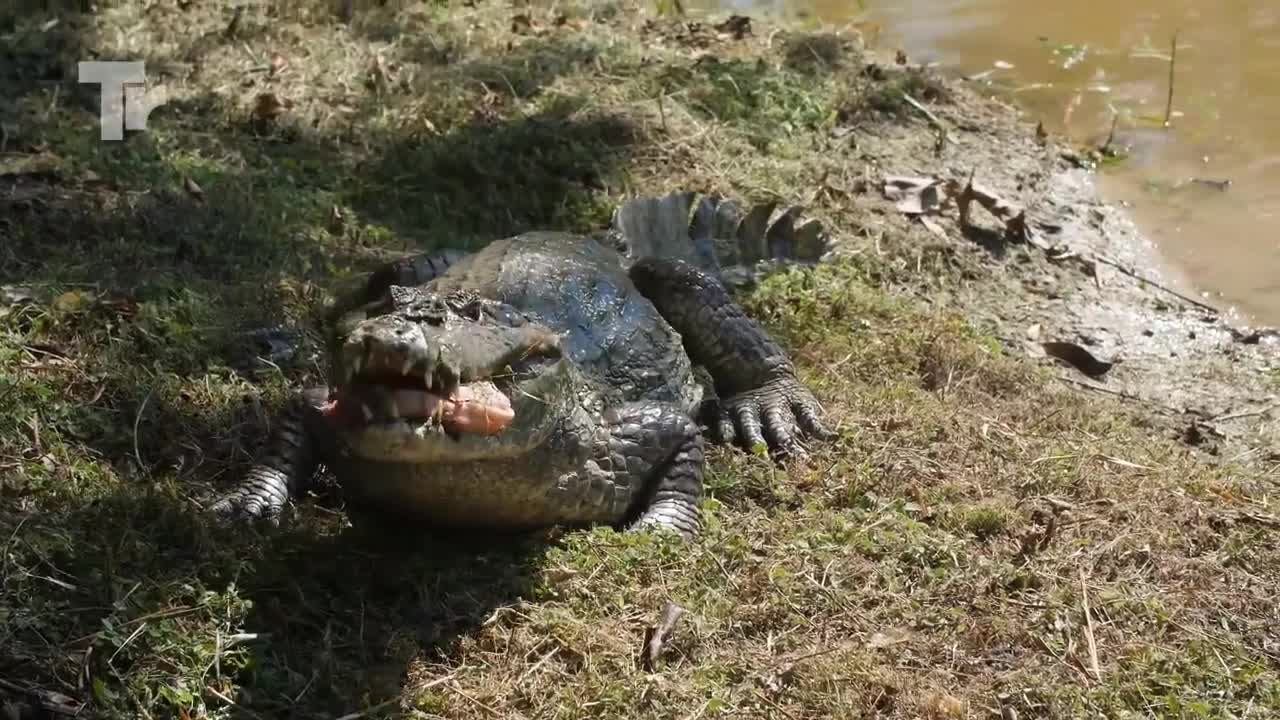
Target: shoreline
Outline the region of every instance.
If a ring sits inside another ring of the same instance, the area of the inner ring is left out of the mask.
[[[958,104],[941,114],[965,141],[934,162],[925,162],[927,142],[906,140],[884,152],[927,176],[935,174],[961,180],[968,171],[1025,211],[1038,237],[1036,244],[978,249],[957,221],[954,208],[943,208],[947,241],[962,244],[972,262],[983,269],[989,283],[959,297],[955,305],[1014,353],[1044,359],[1043,342],[1071,343],[1115,368],[1094,379],[1062,364],[1065,382],[1151,407],[1191,437],[1205,432],[1220,440],[1207,449],[1233,457],[1269,457],[1280,438],[1276,417],[1277,388],[1273,377],[1280,372],[1280,342],[1271,328],[1248,325],[1239,314],[1213,306],[1197,294],[1177,266],[1164,258],[1129,210],[1105,196],[1097,180],[1099,156],[1088,147],[1054,136],[1036,140],[1036,120],[1010,99],[980,90],[960,76],[942,73]],[[929,243],[917,222],[897,225],[916,234],[917,243]],[[896,61],[888,51],[872,50],[877,62],[890,67]],[[987,238],[1001,228],[988,217]],[[886,201],[879,211],[891,215],[893,203]],[[983,146],[984,133],[998,139]],[[883,174],[904,174],[886,167]],[[1001,256],[1012,251],[1015,262]]]

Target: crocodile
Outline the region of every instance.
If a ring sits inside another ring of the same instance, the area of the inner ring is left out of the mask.
[[[587,235],[540,230],[493,241],[476,251],[445,250],[399,258],[372,271],[362,286],[333,303],[328,314],[328,384],[299,392],[282,410],[264,453],[238,485],[212,505],[219,517],[277,519],[285,505],[303,494],[321,465],[334,473],[348,503],[445,527],[523,530],[559,526],[610,525],[624,530],[664,529],[691,540],[701,532],[705,433],[715,442],[765,450],[777,459],[804,455],[809,441],[833,438],[819,404],[782,348],[732,300],[729,290],[772,263],[819,260],[828,241],[815,220],[797,226],[797,207],[770,222],[771,202],[748,210],[714,195],[694,205],[692,192],[627,201],[614,212],[608,231]]]

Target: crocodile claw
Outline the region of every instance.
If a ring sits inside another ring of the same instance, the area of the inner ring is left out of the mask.
[[[277,507],[273,508],[270,503],[256,497],[250,497],[238,492],[233,492],[214,502],[208,509],[209,515],[222,524],[231,525],[240,522],[262,521],[272,526],[278,526],[282,508]]]
[[[264,464],[259,464],[251,468],[244,483],[214,502],[209,508],[209,513],[221,522],[229,524],[241,521],[264,521],[273,526],[277,526],[288,499],[288,476],[277,468]]]
[[[725,444],[739,443],[749,449],[765,448],[775,457],[804,457],[807,453],[803,441],[807,438],[829,440],[835,437],[821,419],[822,408],[809,390],[793,377],[784,377],[769,382],[758,388],[742,392],[719,401],[711,429],[717,440]]]

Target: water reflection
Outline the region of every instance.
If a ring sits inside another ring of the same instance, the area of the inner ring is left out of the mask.
[[[905,49],[916,61],[935,61],[966,75],[983,74],[983,80],[1011,93],[1051,130],[1094,142],[1106,136],[1114,114],[1118,113],[1122,139],[1134,145],[1132,161],[1105,174],[1101,183],[1111,198],[1132,203],[1137,219],[1167,257],[1199,289],[1210,291],[1218,304],[1235,306],[1255,321],[1280,325],[1280,130],[1280,5],[1272,0],[1207,3],[1188,0],[1079,0],[1069,3],[1043,3],[1018,0],[867,0],[860,2],[826,0],[725,0],[719,6],[749,12],[809,13],[827,22],[870,21],[879,26],[878,44]],[[1178,32],[1173,131],[1159,128],[1165,114],[1171,37]],[[1193,178],[1233,181],[1225,192],[1204,184],[1187,182]]]

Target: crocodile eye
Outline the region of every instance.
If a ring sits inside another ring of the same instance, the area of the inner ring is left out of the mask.
[[[475,322],[481,318],[483,303],[478,294],[473,291],[463,290],[451,293],[446,300],[449,307],[460,316]]]
[[[443,325],[449,314],[449,309],[443,300],[433,297],[415,303],[408,308],[405,314],[409,320],[421,320],[433,325]]]

